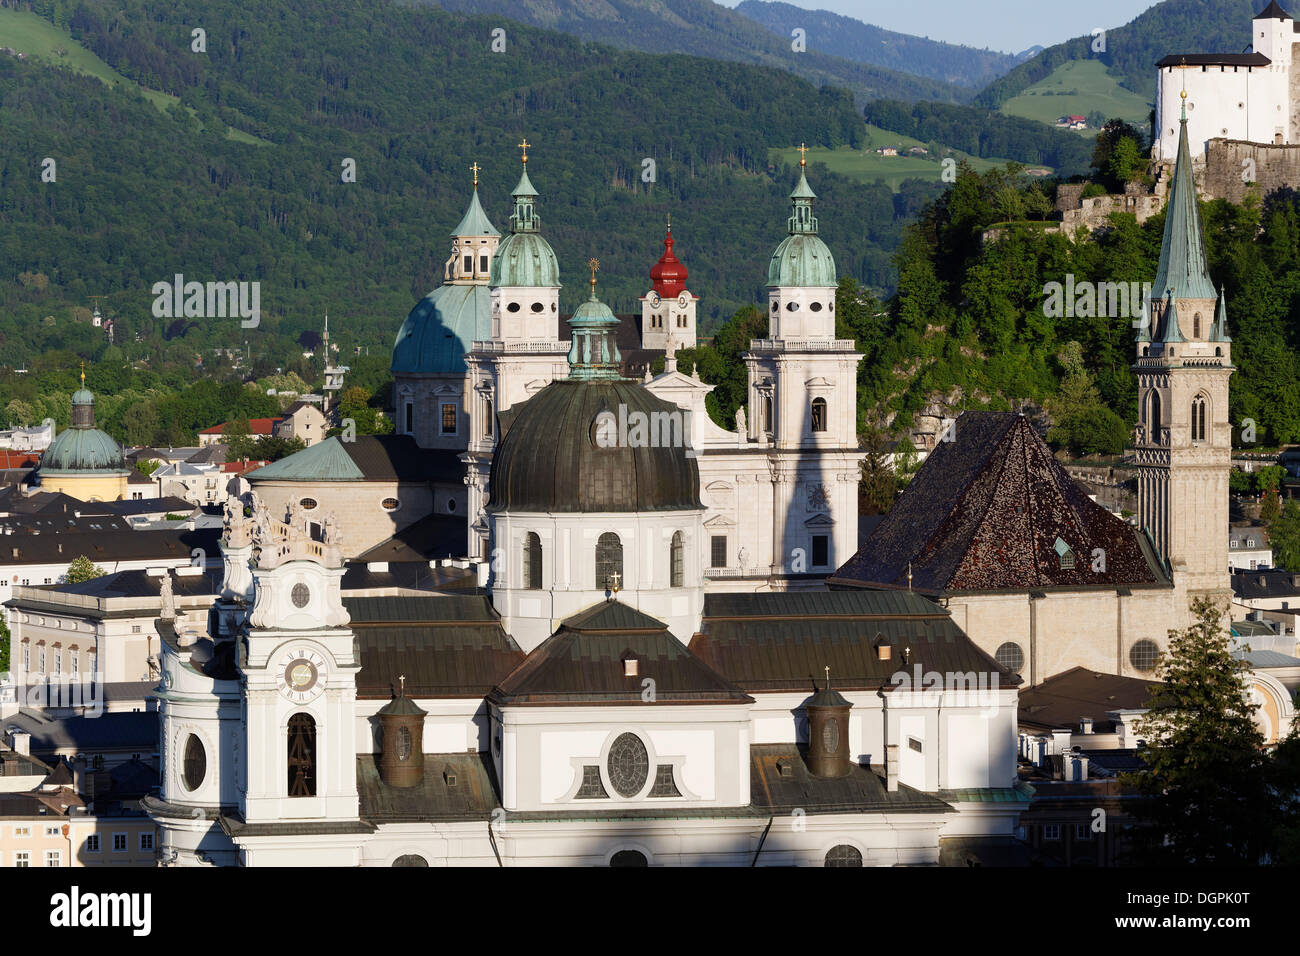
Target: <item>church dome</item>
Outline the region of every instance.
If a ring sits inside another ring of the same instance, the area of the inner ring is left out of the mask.
[[[500,244],[492,263],[489,284],[493,287],[560,287],[558,261],[550,245],[540,234],[540,218],[535,210],[538,195],[527,174],[527,158],[525,153],[525,166],[518,183],[512,192],[514,211],[510,218],[510,233]]]
[[[83,375],[83,386],[72,395],[72,426],[59,434],[41,458],[40,471],[41,475],[59,475],[89,473],[113,473],[127,471],[122,449],[108,434],[94,427],[94,395],[85,388]]]
[[[571,316],[572,344],[568,358],[571,368],[569,378],[552,382],[531,398],[500,413],[500,440],[493,456],[489,482],[489,512],[645,512],[701,509],[698,464],[688,453],[689,417],[677,406],[655,396],[638,383],[619,377],[615,332],[619,323],[610,309],[596,298],[594,272],[598,265],[593,259],[592,296]]]
[[[697,460],[688,456],[684,440],[653,448],[649,440],[602,440],[602,422],[627,422],[629,437],[638,421],[644,422],[647,436],[652,422],[684,420],[681,410],[632,381],[566,379],[552,382],[525,403],[501,414],[504,433],[491,462],[489,512],[639,512],[701,509]]]
[[[462,373],[468,371],[464,356],[471,350],[473,342],[490,338],[490,292],[486,286],[479,284],[448,284],[437,288],[417,304],[408,316],[398,332],[393,351],[391,369],[394,374]]]
[[[558,260],[548,241],[538,233],[511,233],[501,243],[491,264],[490,285],[494,287],[556,287],[560,285]]]
[[[664,253],[649,273],[655,290],[663,299],[675,297],[686,289],[685,281],[688,277],[688,270],[676,257],[673,251],[674,242],[670,226],[664,241]]]
[[[792,214],[788,220],[788,236],[776,247],[769,264],[768,287],[834,287],[837,283],[834,259],[828,247],[818,236],[818,220],[811,212],[816,196],[808,183],[802,161],[800,179],[790,196],[792,203]]]

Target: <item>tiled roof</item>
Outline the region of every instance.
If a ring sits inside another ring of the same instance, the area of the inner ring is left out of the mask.
[[[34,753],[49,753],[63,749],[74,749],[78,751],[114,749],[137,749],[144,753],[152,753],[158,746],[159,714],[153,711],[111,711],[94,718],[78,716],[54,720],[24,711],[4,719],[4,727],[14,726],[31,734],[31,748]]]
[[[275,426],[283,419],[279,417],[264,417],[248,419],[250,434],[257,436],[268,436],[272,434]],[[215,426],[199,431],[201,435],[223,434],[230,423],[224,422]]]
[[[1235,571],[1231,576],[1231,582],[1234,595],[1240,599],[1286,598],[1300,597],[1300,574],[1294,574],[1288,571],[1273,569],[1248,570]]]
[[[753,700],[691,652],[659,622],[629,608],[596,608],[575,616],[535,649],[520,666],[493,689],[491,699],[500,704],[517,705],[566,703],[607,704],[749,703]],[[624,661],[634,656],[638,663],[636,676],[626,676]],[[654,699],[648,702],[642,697],[647,677],[653,681]]]
[[[250,481],[280,480],[303,481],[396,481],[419,482],[438,481],[459,483],[463,481],[464,467],[455,451],[448,449],[421,449],[409,435],[359,436],[355,441],[345,442],[333,437],[248,474]]]
[[[908,588],[932,594],[962,591],[1018,591],[1054,587],[1170,586],[1148,540],[1129,525],[1088,498],[1058,462],[1025,417],[1012,413],[967,411],[955,422],[955,440],[940,442],[896,504],[861,549],[829,579],[832,586]],[[1074,555],[1071,567],[1060,558],[1062,545]],[[1101,566],[1095,559],[1099,552],[1105,557]]]
[[[195,548],[215,557],[219,552],[220,528],[203,528],[191,530],[108,530],[93,535],[65,532],[0,538],[0,566],[69,563],[82,554],[95,563],[108,561],[189,558]]]
[[[494,776],[486,753],[424,754],[424,777],[417,786],[408,788],[391,787],[382,782],[374,755],[365,754],[357,756],[357,784],[361,818],[376,824],[407,821],[487,820],[499,803]],[[454,776],[454,785],[447,779]]]

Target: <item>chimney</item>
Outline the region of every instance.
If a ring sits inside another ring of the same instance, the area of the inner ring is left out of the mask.
[[[1080,727],[1082,735],[1091,735],[1093,732],[1093,718],[1086,716],[1080,718]]]
[[[15,753],[24,756],[30,756],[30,734],[23,731],[14,730],[11,734],[11,746]]]
[[[886,746],[886,789],[890,792],[896,792],[898,789],[898,744],[890,744]]]
[[[1067,729],[1052,729],[1052,748],[1050,752],[1057,755],[1066,753],[1069,749],[1071,745],[1072,732]]]

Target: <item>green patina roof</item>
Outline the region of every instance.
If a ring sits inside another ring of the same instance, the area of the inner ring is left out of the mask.
[[[72,394],[71,399],[71,403],[75,405],[91,405],[95,404],[93,393],[83,387]]]
[[[475,188],[468,208],[461,221],[450,234],[454,237],[461,236],[500,236],[499,232],[493,225],[481,206],[477,192]]]
[[[489,284],[494,287],[560,287],[558,260],[549,243],[540,235],[534,232],[511,233],[500,244],[493,258]]]
[[[463,373],[468,370],[464,357],[471,349],[473,342],[490,338],[490,291],[483,284],[447,284],[436,289],[417,304],[400,328],[394,345],[391,369],[394,373],[418,374],[441,373]]]
[[[1170,290],[1180,299],[1214,299],[1217,294],[1208,272],[1207,260],[1188,141],[1187,124],[1185,116],[1181,122],[1177,159],[1166,208],[1166,220],[1158,269],[1153,288],[1161,296]]]
[[[360,480],[364,478],[364,474],[347,453],[338,437],[336,436],[249,473],[249,476],[261,480],[336,481]]]
[[[538,195],[530,181],[525,167],[513,192],[514,210],[510,218],[510,234],[501,243],[493,259],[490,276],[490,286],[495,287],[560,287],[558,261],[550,245],[540,234],[540,218],[537,214],[535,201]]]
[[[113,473],[126,471],[122,450],[118,444],[104,432],[92,427],[74,427],[60,433],[41,459],[40,472],[44,475],[83,473]]]
[[[609,308],[596,297],[594,277],[590,298],[575,311],[569,321],[572,332],[568,361],[571,369],[570,377],[579,380],[619,380],[621,359],[616,340],[617,319]]]
[[[828,247],[818,236],[818,220],[811,212],[815,196],[802,169],[799,180],[791,194],[792,213],[788,221],[788,236],[776,247],[769,264],[768,287],[794,286],[813,287],[834,287],[837,281],[834,259]]]

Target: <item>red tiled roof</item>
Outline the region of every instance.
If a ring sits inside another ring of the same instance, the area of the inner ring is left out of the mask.
[[[241,460],[223,463],[220,467],[221,473],[229,473],[242,474],[269,464],[269,460],[250,460],[246,461]]]
[[[249,420],[250,435],[267,436],[272,435],[274,427],[283,419],[279,418],[254,418]],[[228,421],[203,430],[199,434],[224,434],[224,429],[229,425]]]
[[[36,452],[17,451],[6,449],[0,449],[0,469],[19,469],[27,467],[33,467],[39,462],[40,454]]]

